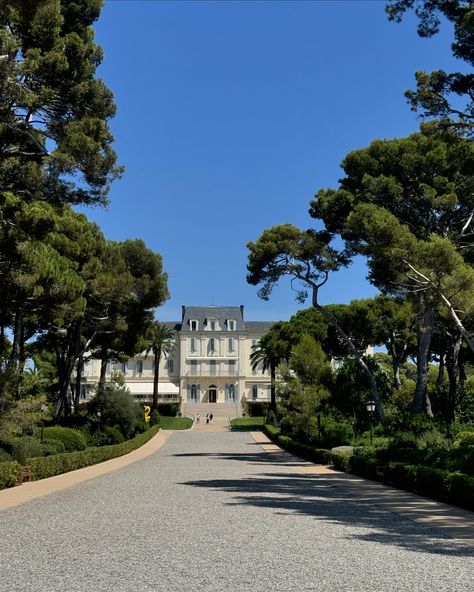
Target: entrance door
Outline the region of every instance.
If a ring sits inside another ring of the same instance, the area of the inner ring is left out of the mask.
[[[217,401],[217,391],[216,387],[212,386],[210,387],[209,388],[208,395],[209,403],[216,403]]]

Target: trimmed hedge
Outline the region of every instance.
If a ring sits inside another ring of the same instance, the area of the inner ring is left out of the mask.
[[[362,454],[354,454],[335,452],[325,449],[315,449],[310,446],[296,442],[287,436],[282,436],[277,428],[270,425],[265,425],[264,430],[270,438],[282,447],[295,454],[316,463],[327,464],[333,464],[336,469],[344,472],[349,471],[353,473],[372,480],[384,482],[399,488],[461,507],[468,510],[474,511],[474,477],[457,471],[453,472],[437,468],[420,465],[406,464],[402,462],[392,462]]]
[[[21,465],[15,461],[5,462],[0,463],[0,489],[2,489],[14,486],[19,479],[21,475]]]
[[[158,426],[153,426],[148,430],[140,434],[132,439],[120,444],[98,447],[89,447],[84,450],[67,453],[63,453],[46,457],[38,457],[28,459],[28,463],[32,468],[32,480],[37,480],[53,476],[95,464],[127,454],[140,447],[152,438],[159,430]]]

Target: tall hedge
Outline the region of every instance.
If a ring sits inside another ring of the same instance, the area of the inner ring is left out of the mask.
[[[14,486],[19,479],[21,474],[21,465],[15,461],[5,462],[0,463],[0,489],[2,489]]]

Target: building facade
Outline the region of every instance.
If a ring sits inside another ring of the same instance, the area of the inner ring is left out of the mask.
[[[182,414],[192,416],[199,413],[212,411],[216,415],[242,415],[244,400],[250,404],[270,402],[270,373],[262,373],[262,367],[252,369],[250,359],[252,348],[271,327],[272,322],[244,320],[244,306],[182,306],[182,321],[165,324],[174,332],[174,345],[169,355],[162,358],[159,371],[159,403],[179,403]],[[110,363],[107,368],[108,378],[115,372],[122,372],[127,387],[135,398],[142,402],[151,401],[153,390],[153,357],[143,353],[123,363]],[[84,364],[81,398],[86,401],[94,393],[100,371],[100,361],[90,360]]]

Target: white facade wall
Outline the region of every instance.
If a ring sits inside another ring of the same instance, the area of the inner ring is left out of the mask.
[[[187,324],[173,323],[175,330],[175,345],[169,356],[163,356],[160,364],[159,381],[159,403],[180,402],[188,411],[193,404],[240,404],[243,396],[250,402],[270,402],[270,380],[269,373],[262,374],[261,369],[252,370],[250,360],[253,345],[266,333],[271,323],[249,323],[251,329],[247,329],[242,317],[236,318],[243,313],[242,307],[203,307],[198,309],[201,315],[197,330],[191,330],[192,318]],[[154,376],[153,356],[144,353],[128,360],[125,365],[118,363],[109,363],[107,369],[107,380],[111,378],[113,372],[121,372],[133,395],[139,400],[149,400]],[[89,360],[85,363],[83,372],[82,395],[83,400],[92,397],[100,374],[100,360]],[[224,314],[231,315],[235,314],[235,330],[225,319]],[[204,321],[203,314],[208,314]]]

